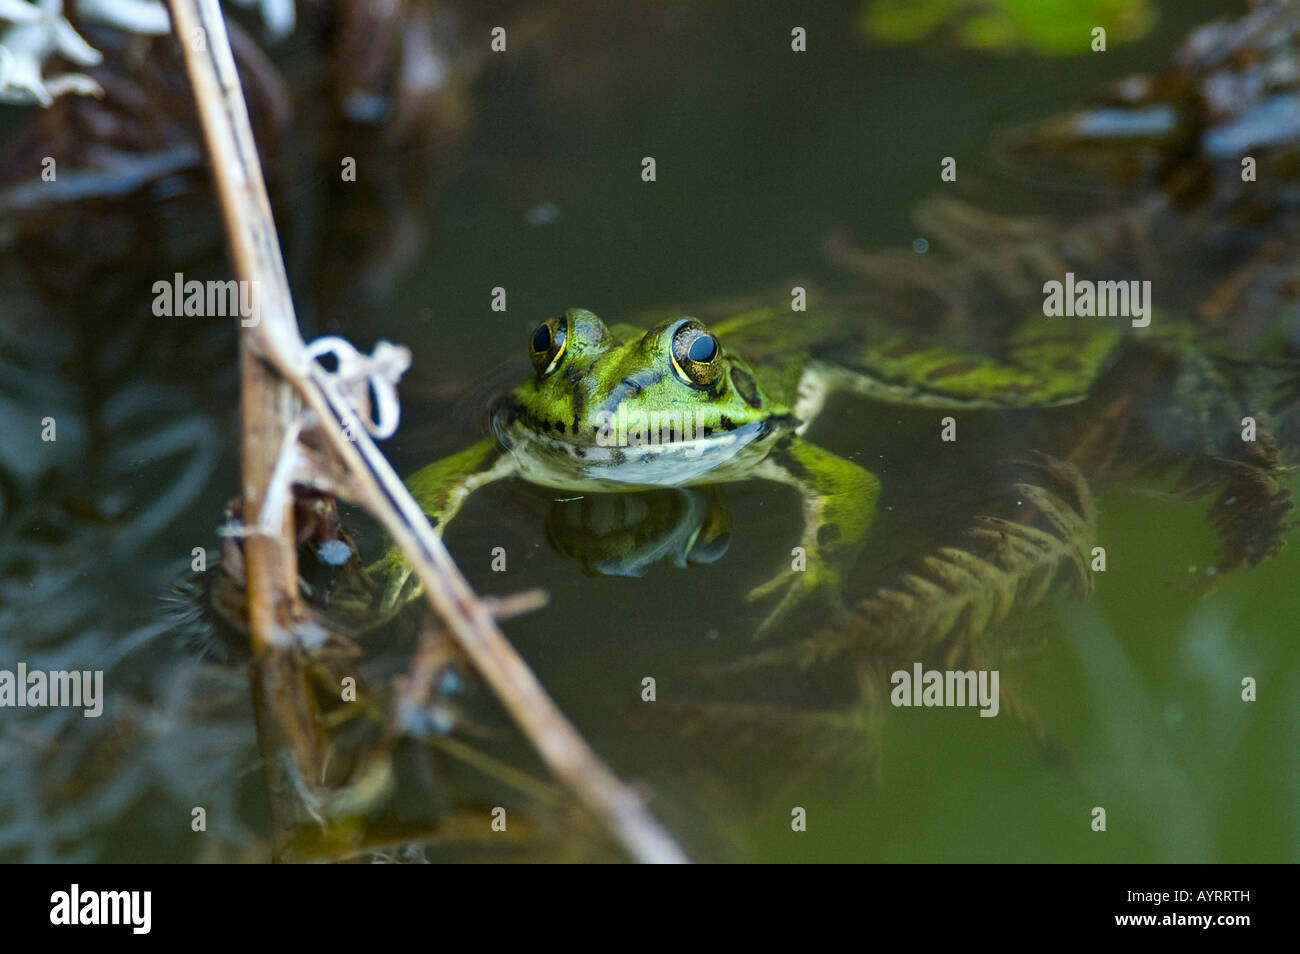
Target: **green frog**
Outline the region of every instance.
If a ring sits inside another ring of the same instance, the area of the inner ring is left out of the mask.
[[[724,317],[711,328],[695,317],[675,316],[654,321],[648,330],[624,325],[609,327],[592,312],[576,307],[541,321],[527,341],[534,373],[492,409],[490,437],[416,472],[406,483],[438,532],[442,534],[476,489],[509,476],[574,495],[699,486],[755,479],[790,485],[802,499],[803,530],[788,566],[749,592],[750,601],[779,597],[759,628],[760,634],[815,592],[838,608],[842,571],[864,544],[881,494],[880,480],[861,466],[810,441],[804,436],[835,391],[845,391],[896,403],[950,409],[1054,406],[1081,400],[1110,357],[1118,336],[1105,321],[1068,323],[1037,316],[1011,337],[1001,359],[912,341],[892,331],[868,333],[869,346],[851,346],[835,316],[765,306]],[[390,612],[418,594],[418,586],[402,554],[394,548],[370,570],[384,580],[382,611]]]

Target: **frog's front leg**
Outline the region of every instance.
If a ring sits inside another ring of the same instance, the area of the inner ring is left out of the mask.
[[[407,479],[405,483],[440,536],[472,493],[487,484],[511,475],[516,471],[514,457],[503,449],[494,437],[488,437],[460,452],[426,466]],[[421,589],[418,580],[412,580],[412,568],[400,548],[393,546],[382,558],[367,569],[369,576],[383,581],[384,588],[380,606],[381,614],[387,616],[419,595]]]
[[[840,608],[841,568],[857,553],[864,541],[875,512],[880,489],[879,480],[868,471],[793,434],[781,440],[754,471],[755,476],[793,486],[800,493],[805,526],[800,543],[802,554],[792,554],[791,567],[749,592],[750,601],[784,590],[782,599],[760,626],[757,635],[765,633],[776,621],[805,598],[819,590],[826,594],[835,608]]]

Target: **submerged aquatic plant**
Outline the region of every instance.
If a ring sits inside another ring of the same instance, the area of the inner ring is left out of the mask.
[[[1013,515],[976,515],[961,541],[924,556],[917,568],[858,603],[846,624],[824,628],[803,641],[751,655],[727,668],[735,671],[754,666],[796,664],[804,668],[829,663],[844,655],[874,660],[901,653],[912,657],[945,646],[949,657],[961,656],[976,641],[998,630],[1015,616],[1061,593],[1088,596],[1092,588],[1090,561],[1095,529],[1095,509],[1090,491],[1078,468],[1041,454],[1035,462],[1016,462],[1032,474],[1010,483],[1015,499]]]

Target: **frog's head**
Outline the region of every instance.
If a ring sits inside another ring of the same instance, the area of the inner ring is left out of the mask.
[[[727,352],[722,342],[695,318],[681,317],[658,324],[644,333],[619,340],[596,315],[583,309],[572,309],[539,323],[527,341],[535,375],[506,399],[497,415],[497,431],[509,442],[507,431],[542,440],[552,448],[594,463],[608,459],[621,465],[631,452],[598,453],[599,449],[671,445],[676,453],[639,452],[652,463],[663,457],[710,458],[712,467],[792,419],[788,408],[767,396],[744,360]],[[645,483],[677,483],[681,480],[651,480]]]

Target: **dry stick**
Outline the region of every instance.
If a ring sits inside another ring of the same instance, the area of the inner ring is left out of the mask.
[[[305,352],[292,310],[291,298],[244,101],[217,0],[170,0],[175,26],[186,59],[208,145],[239,275],[255,288],[259,320],[242,328],[246,345],[278,371],[316,415],[322,433],[349,480],[358,502],[375,514],[414,567],[435,612],[522,729],[556,777],[566,784],[635,860],[647,862],[685,862],[687,858],[671,836],[645,808],[642,798],[613,774],[566,719],[496,625],[490,608],[473,593],[417,504],[365,431],[352,425],[353,439],[344,434],[344,426],[355,422],[356,414],[336,381],[319,370]]]
[[[273,525],[278,533],[250,536],[244,540],[246,591],[254,665],[250,670],[256,725],[265,759],[272,824],[273,857],[279,859],[307,814],[300,794],[308,780],[317,778],[324,748],[315,703],[304,668],[294,652],[294,628],[305,617],[298,593],[298,570],[293,530],[292,499],[286,500],[280,514],[263,514],[286,429],[296,412],[293,390],[258,355],[251,338],[241,335],[241,479],[242,519],[246,526]],[[221,202],[237,274],[259,288],[258,277],[267,271],[267,245],[279,261],[274,232],[257,242],[247,241],[247,230],[257,222],[238,202]],[[212,162],[223,196],[261,174],[254,157],[252,171],[233,148],[207,126],[213,156],[228,160]],[[178,38],[192,64],[194,51],[207,49],[207,37],[188,8],[174,11]],[[190,70],[191,80],[199,103],[220,104],[226,99],[213,72]],[[290,308],[286,293],[268,282],[273,308]]]

